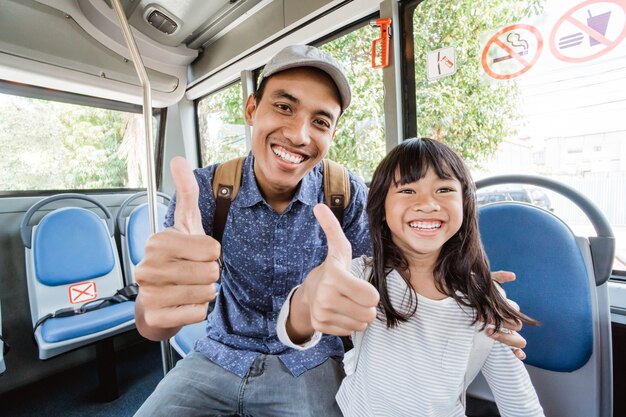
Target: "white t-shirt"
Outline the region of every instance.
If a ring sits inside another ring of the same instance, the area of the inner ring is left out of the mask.
[[[392,329],[388,329],[383,321],[375,320],[356,340],[362,340],[355,359],[356,348],[347,353],[345,360],[347,376],[343,381],[336,398],[345,417],[399,417],[408,416],[449,417],[466,416],[461,400],[463,394],[465,374],[477,326],[471,324],[473,319],[472,312],[467,307],[461,306],[451,297],[441,300],[432,300],[412,292],[417,298],[417,312],[406,322],[402,322]],[[527,417],[544,416],[536,394],[522,362],[517,359],[510,348],[496,341],[482,369],[484,375],[493,393],[502,417]],[[409,290],[413,292],[395,270],[387,276],[388,291],[392,303],[397,310],[404,311],[408,308]],[[279,338],[287,345],[296,348],[309,348],[319,340],[319,334],[304,346],[296,346],[287,337],[285,327],[290,297],[288,297],[278,325]],[[353,259],[352,271],[355,276],[365,279],[365,257]]]

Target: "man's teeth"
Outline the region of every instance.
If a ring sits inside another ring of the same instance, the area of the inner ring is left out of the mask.
[[[304,158],[301,156],[295,156],[281,150],[280,149],[272,148],[272,151],[278,156],[282,159],[288,162],[295,163],[293,164],[298,164],[302,162]]]
[[[425,230],[433,230],[437,229],[441,227],[441,222],[437,221],[419,221],[417,222],[412,222],[408,225],[412,228],[420,229]]]

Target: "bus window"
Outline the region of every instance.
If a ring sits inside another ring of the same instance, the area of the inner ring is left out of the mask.
[[[242,83],[238,82],[200,99],[197,104],[197,113],[202,166],[208,165],[219,162],[223,162],[246,154],[246,147],[245,124],[243,113],[244,105],[242,95]]]
[[[626,42],[618,42],[624,27],[623,9],[613,3],[573,2],[569,0],[492,0],[451,2],[442,0],[414,2],[413,18],[415,73],[415,92],[417,135],[440,139],[453,147],[473,166],[474,179],[503,174],[532,174],[552,178],[580,190],[596,204],[608,218],[616,235],[617,248],[614,269],[626,271],[626,140]],[[595,232],[582,212],[566,199],[549,190],[532,198],[531,203],[546,207],[560,217],[580,236],[593,236]],[[529,200],[524,194],[513,200]]]
[[[371,28],[368,24],[320,46],[321,49],[330,54],[341,63],[346,70],[352,90],[352,103],[340,120],[337,132],[329,151],[328,158],[343,164],[362,178],[366,182],[370,180],[375,168],[386,153],[384,131],[384,115],[383,102],[384,92],[381,72],[371,68],[371,40],[377,36],[379,29]]]
[[[16,192],[33,192],[49,190],[91,190],[144,188],[145,182],[142,174],[145,170],[145,145],[144,122],[141,114],[98,107],[11,95],[0,93],[0,192],[4,194]],[[154,117],[155,137],[158,124]]]

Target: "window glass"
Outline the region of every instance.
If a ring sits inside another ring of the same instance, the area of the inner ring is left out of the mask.
[[[372,40],[379,37],[379,28],[373,28],[368,25],[360,28],[323,45],[319,47],[330,54],[341,63],[346,70],[352,93],[351,105],[342,116],[339,121],[337,133],[330,147],[328,158],[341,163],[367,182],[371,180],[374,169],[386,153],[384,131],[384,116],[383,101],[384,95],[381,70],[371,68],[371,44]]]
[[[197,112],[201,154],[203,166],[226,161],[237,157],[246,155],[246,146],[245,123],[243,116],[244,106],[242,95],[242,85],[240,81],[225,88],[207,96],[199,100],[197,104]]]
[[[417,135],[436,138],[452,146],[472,167],[475,179],[502,174],[532,174],[552,178],[579,190],[594,202],[607,217],[617,238],[616,269],[626,270],[626,105],[626,11],[620,2],[598,2],[562,0],[463,0],[451,2],[446,0],[426,0],[416,6],[413,19],[415,54]],[[479,191],[479,202],[510,199],[528,202],[552,211],[561,218],[580,236],[594,236],[595,232],[584,214],[565,198],[553,192],[522,185]]]
[[[107,189],[126,188],[143,188],[145,183],[143,176],[145,169],[145,140],[143,116],[140,114],[10,95],[0,93],[0,182],[0,192],[23,191]],[[155,117],[154,128],[159,127]]]

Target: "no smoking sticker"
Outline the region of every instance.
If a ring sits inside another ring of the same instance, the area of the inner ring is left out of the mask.
[[[483,49],[481,60],[481,64],[486,74],[495,79],[500,80],[505,80],[517,77],[527,72],[535,65],[541,54],[543,47],[543,38],[537,28],[531,25],[525,24],[515,24],[503,28],[493,35],[486,43]]]

